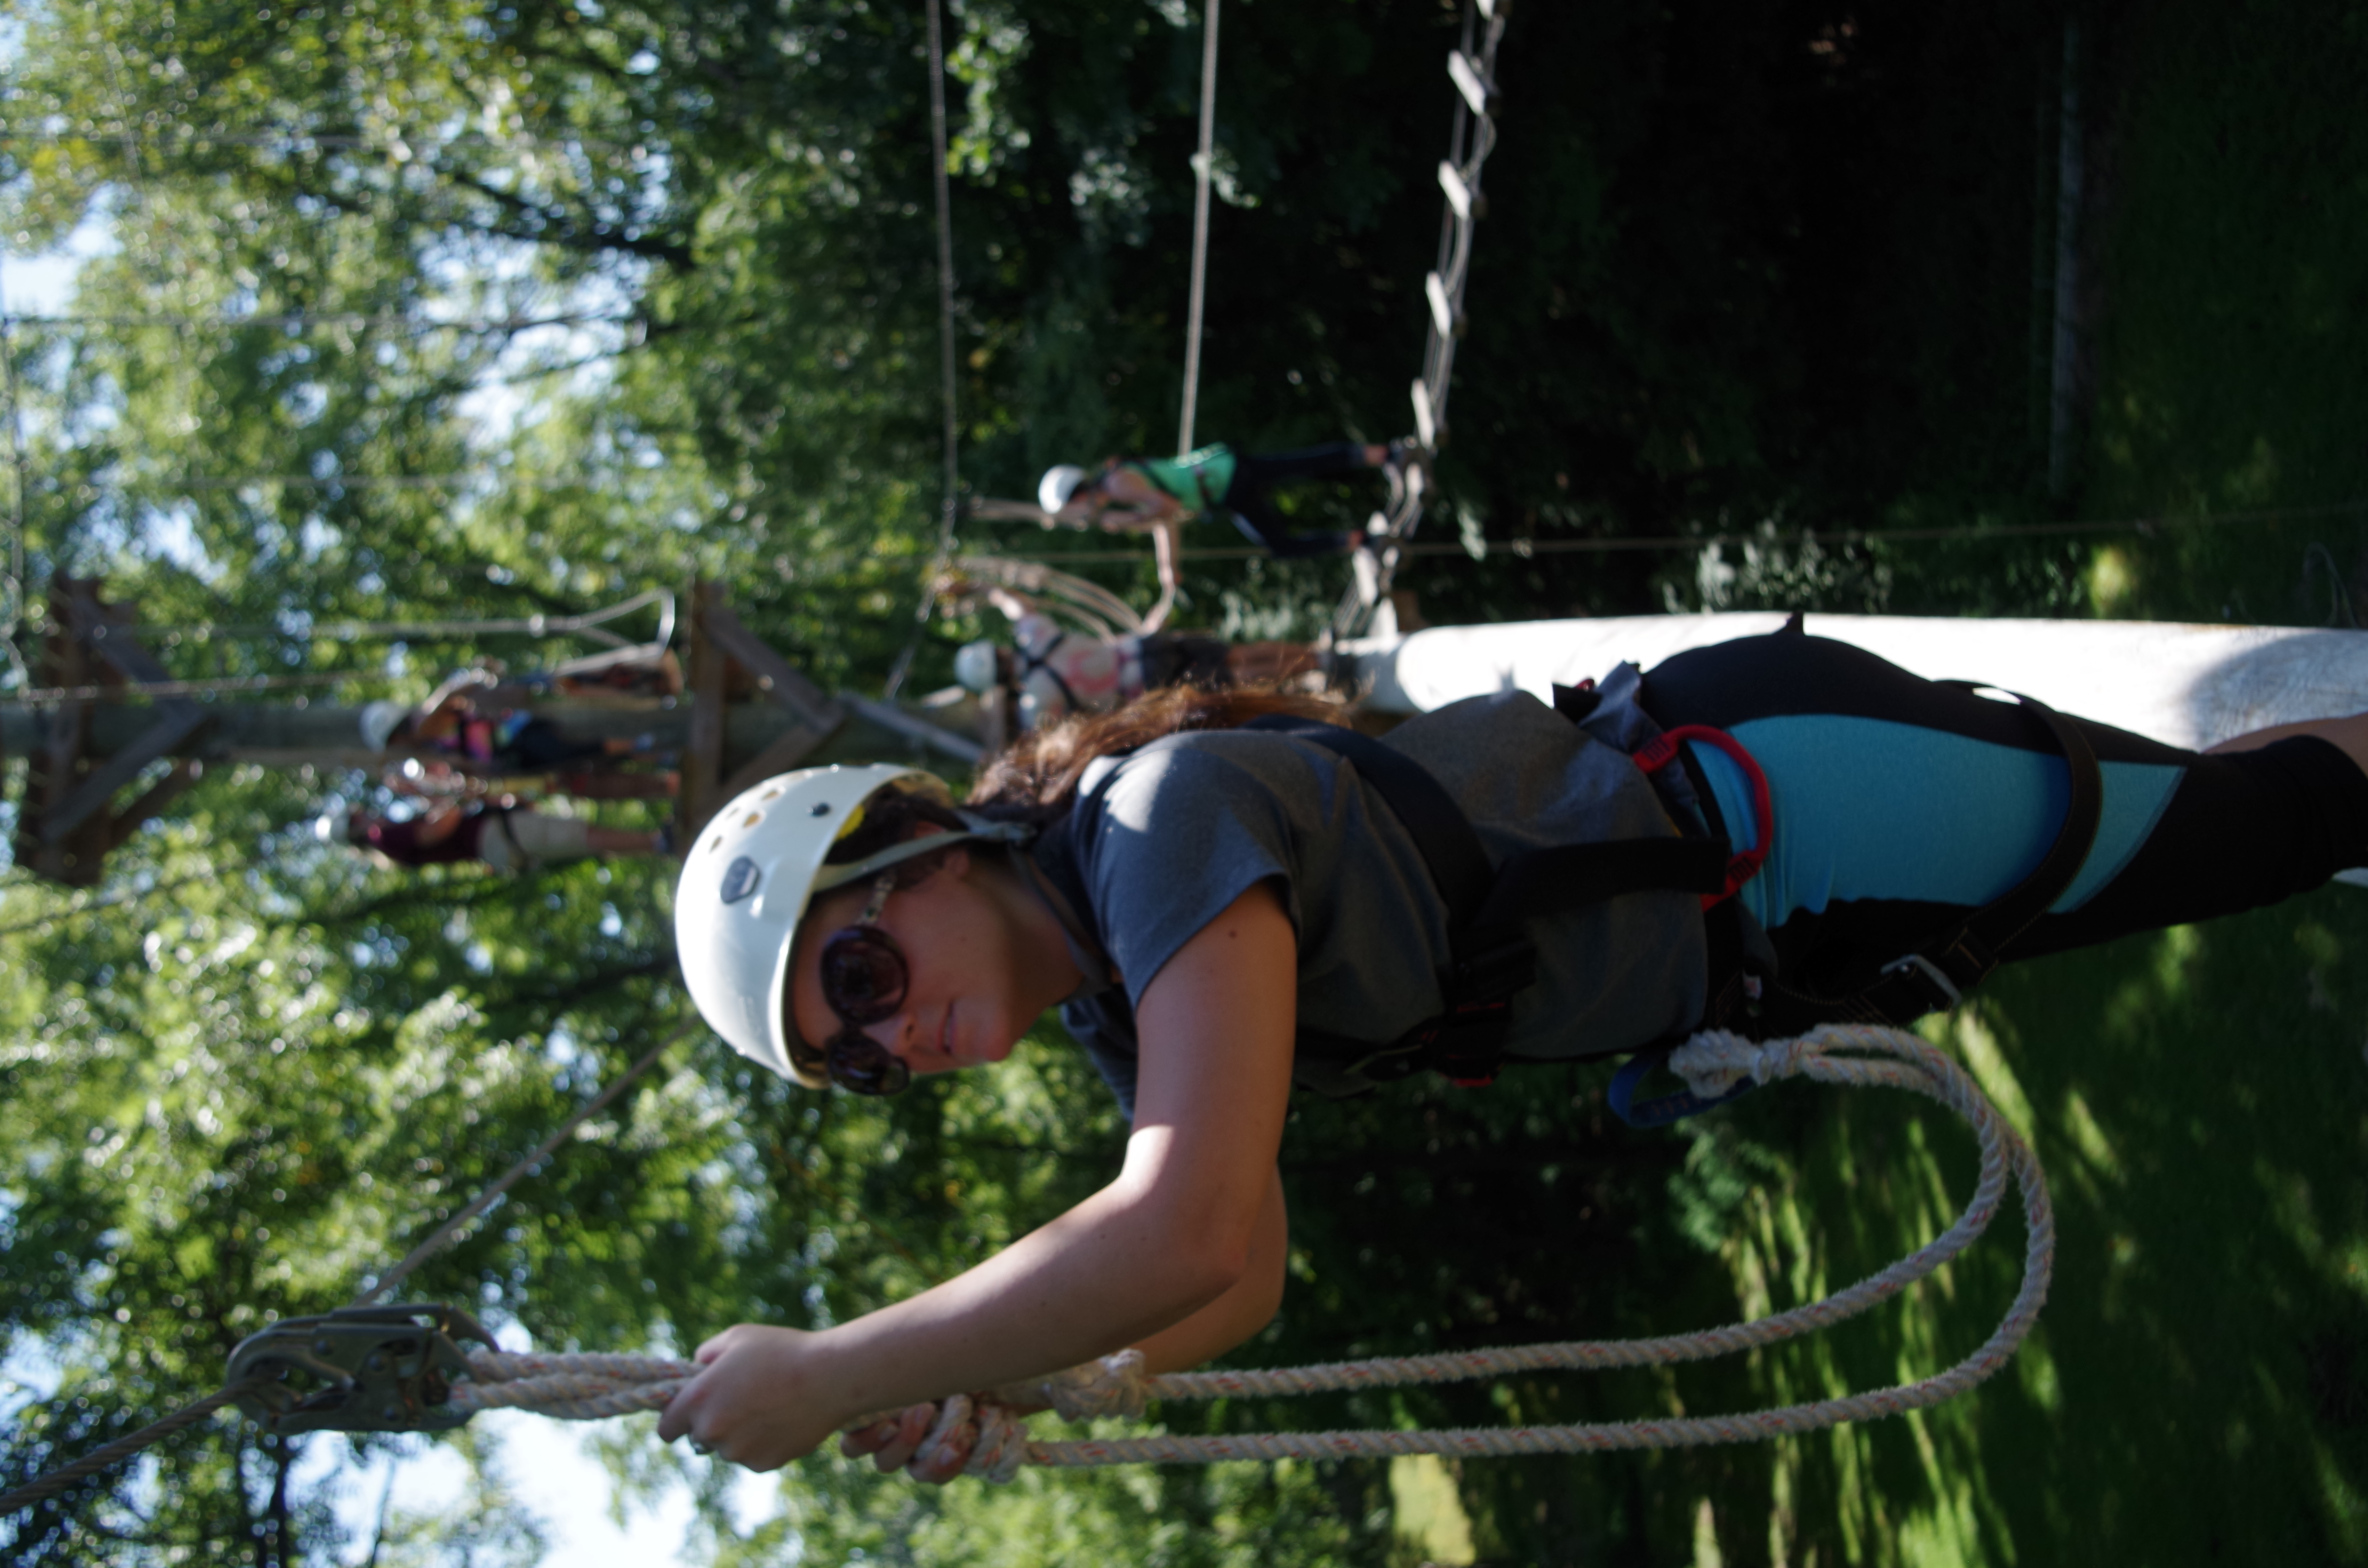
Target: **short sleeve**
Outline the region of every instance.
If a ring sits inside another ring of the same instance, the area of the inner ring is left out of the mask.
[[[1093,843],[1080,846],[1100,938],[1133,1006],[1175,953],[1252,886],[1277,880],[1295,931],[1300,924],[1292,819],[1309,814],[1291,795],[1322,796],[1337,786],[1332,772],[1272,747],[1267,753],[1285,766],[1255,771],[1209,748],[1178,747],[1148,750],[1123,760],[1105,792]]]

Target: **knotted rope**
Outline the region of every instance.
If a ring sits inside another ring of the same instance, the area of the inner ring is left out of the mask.
[[[2055,1221],[2044,1173],[2032,1151],[1958,1064],[1916,1036],[1896,1028],[1830,1025],[1796,1039],[1757,1043],[1723,1031],[1700,1034],[1672,1055],[1669,1067],[1706,1099],[1749,1079],[1763,1084],[1797,1076],[1828,1084],[1907,1089],[1940,1102],[1970,1121],[1980,1142],[1980,1176],[1969,1204],[1949,1230],[1881,1272],[1815,1302],[1756,1320],[1682,1335],[1643,1339],[1554,1343],[1431,1356],[1357,1360],[1281,1369],[1148,1375],[1133,1350],[1025,1384],[944,1400],[916,1458],[967,1439],[969,1472],[1008,1481],[1023,1463],[1053,1467],[1430,1454],[1475,1457],[1681,1447],[1759,1440],[1930,1407],[1964,1392],[1997,1372],[2024,1340],[2044,1304],[2052,1273]],[[1022,1411],[1049,1405],[1068,1420],[1141,1415],[1149,1401],[1296,1394],[1475,1380],[1552,1370],[1585,1371],[1692,1362],[1779,1343],[1849,1320],[1897,1295],[1965,1250],[1995,1219],[2010,1181],[2020,1187],[2028,1233],[2023,1281],[2006,1315],[1984,1345],[1946,1371],[1891,1388],[1737,1415],[1568,1426],[1417,1431],[1348,1431],[1030,1442],[1021,1426]],[[517,1407],[581,1420],[664,1406],[700,1369],[687,1362],[620,1355],[509,1355],[484,1352],[470,1357],[473,1380],[454,1385],[455,1408]]]

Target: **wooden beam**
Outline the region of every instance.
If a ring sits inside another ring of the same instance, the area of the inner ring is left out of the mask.
[[[136,834],[143,822],[161,813],[169,804],[203,777],[203,763],[191,758],[177,759],[171,770],[112,818],[108,832],[108,850],[116,849]]]
[[[756,677],[759,688],[774,702],[791,710],[811,726],[826,733],[845,720],[841,708],[779,653],[755,636],[720,599],[705,612],[707,636]]]
[[[44,811],[38,828],[43,845],[59,845],[104,809],[117,790],[132,781],[148,764],[165,755],[205,723],[209,715],[196,703],[158,704],[156,722],[131,745],[114,754],[102,765],[86,774],[68,796]]]
[[[690,646],[689,692],[691,701],[688,744],[682,759],[681,841],[688,844],[728,797],[721,794],[731,657],[711,634],[714,610],[722,608],[721,585],[702,581],[694,584],[689,597],[689,632]]]
[[[985,752],[977,741],[915,717],[888,703],[850,692],[840,692],[838,700],[866,720],[898,735],[973,767],[983,761]]]
[[[830,737],[824,731],[802,727],[780,737],[762,752],[734,773],[717,790],[716,811],[758,782],[794,768]]]

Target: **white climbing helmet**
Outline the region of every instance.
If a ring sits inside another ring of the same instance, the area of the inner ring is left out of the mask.
[[[693,1001],[711,1027],[742,1054],[807,1087],[825,1088],[827,1080],[795,1061],[787,1010],[789,959],[799,922],[814,894],[865,878],[901,861],[972,838],[1022,843],[1030,831],[1017,825],[977,822],[973,832],[906,840],[850,864],[825,867],[831,846],[862,821],[862,806],[881,790],[894,785],[948,803],[949,790],[936,776],[894,764],[812,767],[778,776],[744,791],[710,820],[686,855],[675,903],[678,961]]]
[[[395,730],[412,710],[410,704],[393,700],[381,699],[365,704],[359,718],[359,733],[370,751],[384,751]]]
[[[954,660],[954,673],[959,685],[971,691],[983,694],[992,690],[997,683],[998,668],[997,647],[992,641],[981,640],[965,644],[957,651]]]
[[[1041,480],[1038,494],[1040,508],[1049,514],[1057,514],[1065,506],[1073,494],[1087,477],[1086,470],[1075,464],[1061,464],[1047,470]]]

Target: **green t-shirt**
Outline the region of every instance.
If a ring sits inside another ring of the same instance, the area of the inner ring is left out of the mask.
[[[1232,484],[1236,458],[1228,446],[1218,442],[1174,459],[1132,459],[1128,464],[1144,475],[1156,487],[1196,512],[1214,511]]]

